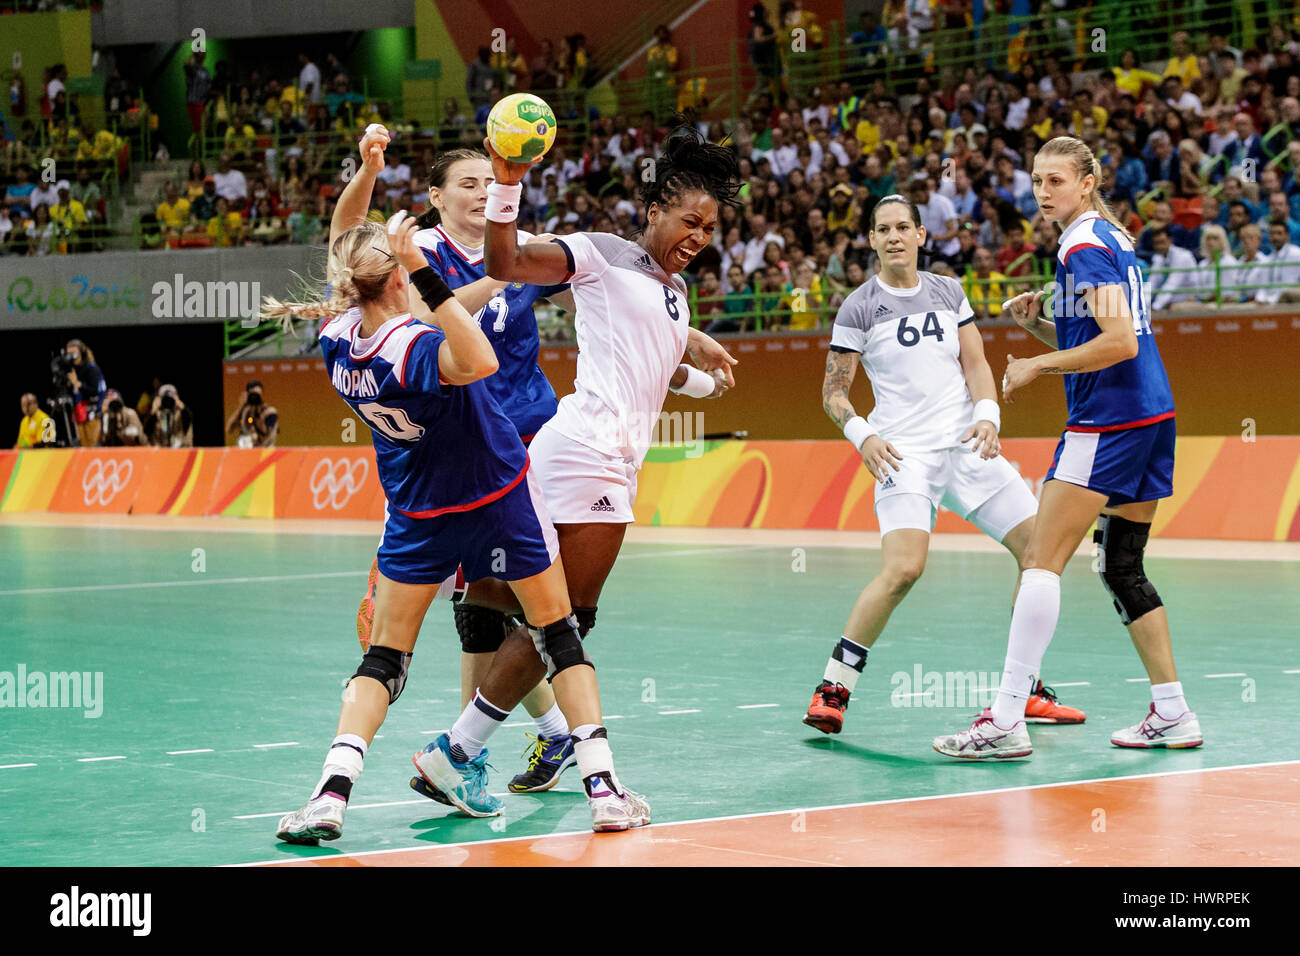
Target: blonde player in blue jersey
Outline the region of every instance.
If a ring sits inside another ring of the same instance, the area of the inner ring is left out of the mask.
[[[1130,237],[1098,192],[1102,169],[1085,143],[1072,136],[1052,138],[1036,154],[1031,181],[1043,217],[1062,226],[1051,321],[1040,316],[1042,293],[1026,293],[1006,303],[1017,322],[1057,351],[1028,359],[1009,358],[1002,391],[1007,402],[1041,375],[1064,374],[1068,421],[1043,489],[1036,521],[1023,561],[1021,584],[1015,604],[1001,686],[993,706],[964,732],[934,739],[934,749],[949,756],[974,759],[1024,757],[1033,752],[1023,718],[1026,699],[1037,683],[1040,663],[1058,622],[1061,573],[1095,521],[1101,577],[1149,675],[1152,699],[1144,719],[1111,735],[1113,745],[1140,748],[1194,748],[1204,742],[1198,720],[1187,704],[1175,668],[1166,613],[1156,589],[1143,572],[1143,556],[1159,500],[1171,495],[1175,442],[1174,401],[1152,330],[1141,274]]]
[[[355,193],[365,187],[353,178],[331,221],[327,302],[267,304],[264,315],[306,314],[327,319],[319,339],[327,371],[338,394],[371,428],[380,480],[388,500],[369,646],[349,686],[321,777],[306,806],[281,818],[276,835],[287,842],[308,843],[339,837],[347,804],[373,737],[402,691],[422,620],[431,602],[459,567],[469,582],[494,575],[506,579],[520,606],[535,653],[546,657],[555,694],[574,731],[576,758],[585,779],[600,783],[588,791],[593,830],[622,830],[650,823],[649,804],[618,782],[602,720],[594,668],[584,649],[568,596],[556,535],[520,436],[481,381],[499,367],[488,339],[412,242],[416,224],[399,213],[385,227],[356,217]],[[430,765],[424,750],[413,759],[422,776],[455,806],[471,816],[499,815],[503,804],[487,791],[486,755],[481,746],[468,750],[442,736],[434,749],[442,759]],[[375,174],[385,163],[378,133],[368,132],[360,145],[364,164]],[[495,722],[481,715],[462,715],[451,736],[469,745],[475,719]]]
[[[918,253],[927,236],[917,206],[899,194],[882,198],[871,212],[869,242],[881,261],[881,271],[851,293],[836,315],[823,383],[823,405],[828,415],[842,429],[875,479],[875,510],[881,531],[881,571],[859,595],[803,721],[825,733],[840,733],[846,707],[872,647],[894,611],[923,571],[938,507],[947,505],[1007,549],[1020,562],[1033,530],[1036,501],[1017,471],[999,453],[1000,414],[994,381],[971,306],[958,280],[918,271]],[[1051,690],[1038,685],[1031,701],[1031,719],[1045,723],[1082,723],[1082,711],[1059,704]],[[858,417],[848,395],[859,363],[869,377],[876,402],[868,418]]]
[[[437,154],[429,171],[429,210],[421,216],[414,240],[430,266],[453,291],[460,304],[476,318],[494,348],[500,368],[483,383],[516,428],[525,447],[556,410],[556,394],[538,365],[539,339],[533,304],[539,298],[548,298],[572,312],[573,303],[566,284],[543,286],[501,282],[487,276],[483,266],[486,192],[494,177],[488,157],[478,150],[459,148]],[[453,600],[454,623],[462,646],[461,666],[462,706],[467,705],[489,668],[495,653],[516,622],[499,605],[513,603],[513,597],[502,582],[492,579],[465,583],[461,574],[459,584],[450,581],[440,596]],[[543,681],[521,702],[537,725],[526,769],[508,783],[511,792],[538,792],[550,789],[576,760],[569,728],[548,684]],[[369,639],[378,571],[378,561],[372,564],[367,591],[358,609],[358,635],[364,648]],[[348,196],[360,218],[369,207],[375,177],[364,166],[356,173],[357,190]],[[441,798],[418,775],[409,781],[412,788],[436,800]],[[371,131],[380,149],[387,149],[391,134],[377,123]],[[520,242],[534,239],[521,231]]]

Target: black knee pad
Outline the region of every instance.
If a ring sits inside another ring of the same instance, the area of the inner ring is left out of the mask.
[[[507,635],[513,628],[508,625],[507,617],[504,613],[485,607],[469,604],[459,603],[454,605],[454,617],[463,652],[472,654],[479,653],[491,653],[498,650]]]
[[[403,691],[412,654],[408,652],[401,652],[391,648],[371,645],[353,677],[370,677],[385,685],[390,695],[390,704],[395,702]]]
[[[584,638],[595,625],[597,607],[577,607],[573,608],[573,616],[577,619],[580,638]]]
[[[569,667],[580,665],[594,666],[585,651],[576,617],[572,614],[540,629],[528,624],[528,632],[538,653],[547,667],[547,676],[550,681],[559,673]]]
[[[1163,603],[1155,589],[1144,573],[1143,558],[1151,527],[1149,523],[1134,522],[1116,515],[1103,515],[1098,518],[1094,541],[1099,547],[1099,570],[1103,583],[1114,604],[1123,624],[1128,625]]]

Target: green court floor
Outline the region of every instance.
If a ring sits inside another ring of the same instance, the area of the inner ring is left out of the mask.
[[[875,648],[849,710],[845,732],[832,740],[799,723],[856,592],[878,566],[878,552],[808,547],[803,566],[789,547],[628,544],[601,599],[599,626],[590,638],[620,777],[651,799],[657,823],[1156,772],[1300,759],[1300,738],[1293,735],[1300,681],[1300,566],[1290,562],[1148,559],[1148,570],[1170,609],[1179,673],[1208,740],[1199,752],[1139,752],[1111,748],[1108,733],[1141,718],[1149,700],[1141,666],[1095,575],[1078,559],[1066,573],[1061,621],[1044,674],[1066,701],[1089,712],[1084,726],[1035,728],[1032,760],[994,765],[955,764],[930,750],[931,736],[963,728],[983,703],[925,696],[929,672],[997,672],[1003,659],[1013,568],[1006,555],[938,552]],[[506,816],[494,821],[461,818],[409,791],[410,756],[459,712],[458,648],[448,606],[431,608],[405,690],[369,755],[340,840],[320,848],[287,848],[272,837],[277,818],[308,797],[335,726],[343,682],[360,660],[353,619],[376,541],[368,536],[0,526],[0,675],[102,672],[102,714],[89,718],[83,708],[0,706],[0,865],[223,864],[586,830],[589,818],[578,780],[571,774],[549,795],[506,797]],[[521,766],[529,723],[521,710],[491,742],[494,792]]]

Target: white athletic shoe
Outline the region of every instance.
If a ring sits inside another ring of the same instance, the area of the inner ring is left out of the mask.
[[[1158,715],[1152,702],[1149,712],[1139,724],[1116,732],[1111,737],[1112,744],[1121,747],[1187,749],[1203,745],[1203,736],[1195,713],[1188,710],[1175,719],[1167,720]]]
[[[276,835],[279,840],[295,844],[317,845],[320,840],[334,840],[340,836],[347,804],[343,799],[331,793],[326,793],[312,799],[303,808],[285,815],[280,820]]]
[[[980,760],[1027,757],[1032,754],[1032,746],[1024,720],[1017,721],[1010,729],[999,728],[988,711],[976,718],[969,730],[953,735],[933,738],[933,749],[940,753],[951,757]]]
[[[649,804],[643,796],[620,786],[612,775],[602,773],[583,780],[592,814],[592,829],[596,832],[615,832],[649,825],[651,818]]]

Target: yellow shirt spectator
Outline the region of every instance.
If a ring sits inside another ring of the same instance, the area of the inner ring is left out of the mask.
[[[962,281],[968,300],[976,314],[986,314],[990,316],[1000,315],[1005,297],[1005,275],[996,271],[991,271],[986,279],[980,279],[973,271],[967,273]]]
[[[1031,126],[1031,128],[1041,141],[1045,141],[1050,138],[1053,121],[1051,116],[1047,116],[1041,123]]]
[[[1101,133],[1105,129],[1108,118],[1108,110],[1098,105],[1094,105],[1091,109],[1091,113],[1094,120],[1096,132]],[[1085,118],[1079,110],[1073,110],[1072,115],[1072,125],[1071,130],[1075,136],[1081,136],[1084,129],[1083,124]]]
[[[1136,69],[1126,71],[1120,67],[1113,67],[1112,71],[1116,79],[1116,86],[1122,92],[1129,93],[1136,99],[1140,98],[1141,92],[1144,85],[1158,85],[1162,77],[1148,71]]]
[[[1183,82],[1184,86],[1190,86],[1191,81],[1201,76],[1195,55],[1190,54],[1180,59],[1176,56],[1171,58],[1163,74],[1163,78],[1177,77]]]
[[[171,226],[182,227],[188,222],[190,213],[190,200],[179,196],[174,204],[165,201],[160,202],[156,208],[156,217],[159,222]]]
[[[243,218],[241,214],[236,212],[226,213],[224,225],[220,216],[214,216],[209,222],[207,228],[207,235],[219,246],[232,246],[237,241],[242,240]]]
[[[864,154],[873,152],[880,146],[880,138],[879,127],[867,120],[863,119],[858,122],[855,131],[855,138],[861,143]]]
[[[50,219],[63,230],[73,230],[85,225],[87,221],[87,216],[83,204],[79,201],[70,199],[67,204],[59,203],[51,207],[49,211]]]
[[[822,304],[821,281],[819,276],[814,275],[807,288],[787,287],[787,291],[780,301],[779,308],[792,310],[788,327],[789,329],[806,330],[817,328],[822,317],[821,308]]]
[[[16,448],[30,448],[47,441],[53,442],[55,434],[55,428],[53,419],[37,407],[32,415],[24,416],[20,424]]]

